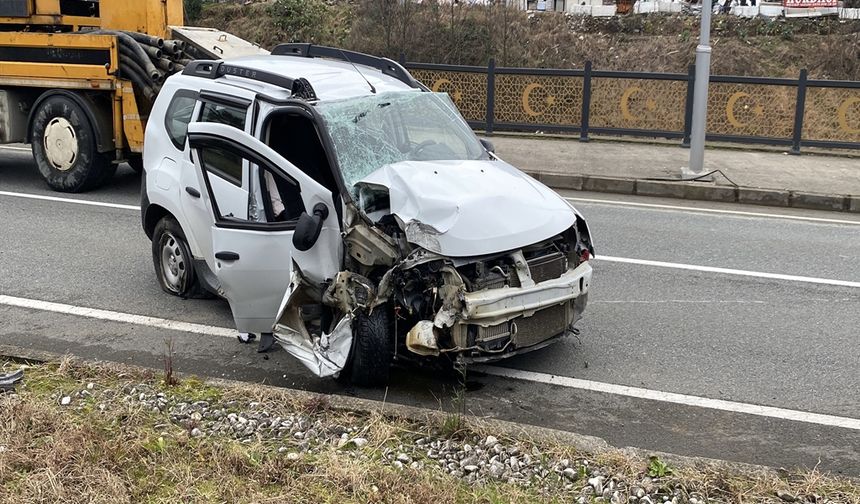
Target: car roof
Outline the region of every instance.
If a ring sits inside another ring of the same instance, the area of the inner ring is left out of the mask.
[[[303,78],[309,82],[319,100],[324,101],[364,96],[373,94],[368,83],[372,84],[377,93],[396,91],[419,91],[413,87],[393,76],[383,73],[380,69],[365,65],[354,64],[344,61],[322,58],[315,58],[287,55],[255,55],[221,60],[226,64],[244,69],[266,72],[293,80]],[[237,75],[223,75],[217,78],[239,85],[248,79]],[[274,84],[264,82],[263,89],[270,88],[276,94],[282,93],[284,89]],[[256,81],[252,87],[259,89],[260,83]]]

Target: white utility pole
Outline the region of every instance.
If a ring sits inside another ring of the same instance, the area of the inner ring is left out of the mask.
[[[701,22],[699,42],[696,49],[694,94],[690,144],[690,156],[689,167],[682,168],[681,173],[682,178],[692,178],[704,175],[704,153],[706,130],[707,107],[711,52],[710,41],[710,29],[712,9],[712,0],[702,0]]]

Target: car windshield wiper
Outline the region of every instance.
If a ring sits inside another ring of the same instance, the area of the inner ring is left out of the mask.
[[[354,123],[358,123],[361,119],[365,118],[370,112],[370,110],[368,110],[357,114],[353,120]],[[378,109],[379,108],[383,108],[388,106],[391,105],[391,102],[386,102],[377,104]]]
[[[357,123],[362,119],[368,115],[369,111],[365,111],[356,115],[354,119],[353,120],[354,123]]]

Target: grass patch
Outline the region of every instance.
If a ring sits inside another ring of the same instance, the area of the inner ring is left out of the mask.
[[[780,502],[779,492],[794,496],[817,495],[832,502],[860,502],[860,490],[854,481],[812,471],[787,473],[753,472],[709,467],[677,467],[657,458],[643,459],[618,451],[584,455],[563,444],[510,438],[498,440],[508,448],[516,447],[521,459],[535,469],[527,480],[469,478],[470,474],[451,474],[432,455],[434,446],[450,445],[474,454],[493,427],[465,417],[454,430],[444,417],[423,422],[373,413],[338,410],[322,396],[299,395],[283,390],[250,386],[220,387],[187,377],[169,388],[158,374],[117,366],[88,365],[67,361],[27,367],[24,381],[15,394],[0,394],[0,504],[55,502],[138,503],[213,502],[415,502],[419,503],[458,502],[575,502],[587,489],[589,478],[601,473],[618,488],[618,498],[626,502],[640,484],[652,484],[654,495],[675,494],[682,503],[697,495],[709,502]],[[263,409],[273,425],[293,424],[287,431],[261,430],[249,436],[238,432]],[[211,403],[203,416],[195,417],[194,402]],[[72,396],[70,404],[62,406],[58,398]],[[237,418],[226,423],[225,411]],[[399,461],[405,452],[410,454],[405,463]],[[6,363],[0,371],[14,367]]]

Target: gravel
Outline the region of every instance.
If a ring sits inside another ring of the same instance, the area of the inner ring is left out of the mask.
[[[89,383],[85,389],[70,395],[57,394],[58,404],[68,407],[83,407],[86,401],[98,406],[98,411],[105,411],[117,402],[139,405],[143,410],[167,417],[170,421],[157,424],[156,429],[166,429],[169,425],[182,426],[191,438],[228,437],[243,443],[260,442],[271,444],[273,451],[291,461],[301,460],[302,456],[336,448],[343,456],[377,460],[399,471],[440,471],[474,485],[500,482],[548,491],[562,489],[569,493],[573,503],[648,504],[679,503],[704,504],[716,501],[694,492],[690,493],[672,477],[652,478],[644,470],[635,476],[619,474],[587,457],[560,458],[527,444],[490,435],[482,436],[474,434],[453,438],[438,433],[408,434],[376,447],[364,436],[367,417],[356,416],[354,425],[344,426],[325,416],[299,412],[270,412],[267,404],[250,401],[191,401],[157,390],[145,383],[124,386],[117,391]],[[774,495],[775,502],[807,502],[805,496]]]

